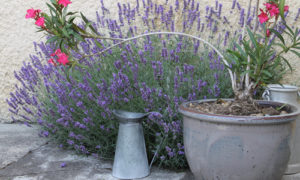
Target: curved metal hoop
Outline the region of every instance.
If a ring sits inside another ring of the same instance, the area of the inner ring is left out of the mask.
[[[127,42],[133,40],[148,36],[153,35],[158,35],[162,34],[169,35],[178,35],[187,37],[198,40],[209,46],[211,48],[219,55],[223,62],[228,68],[229,64],[226,60],[223,55],[217,48],[207,41],[199,37],[192,35],[184,33],[178,32],[150,32],[152,33],[147,33],[135,36],[130,38],[124,39],[117,43],[112,45],[98,53],[89,56],[98,55],[99,55],[117,46]],[[231,79],[232,85],[234,88],[234,84],[232,83],[236,82],[233,80],[235,79],[233,74],[231,70],[227,68],[228,71]]]

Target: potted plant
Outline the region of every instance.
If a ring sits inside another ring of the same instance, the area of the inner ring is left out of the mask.
[[[265,30],[263,35],[256,34],[258,24],[251,30],[245,26],[242,33],[241,44],[234,43],[235,49],[229,49],[225,55],[209,43],[201,38],[187,34],[172,32],[163,32],[149,33],[126,39],[110,38],[116,42],[101,52],[90,56],[97,55],[121,44],[139,38],[155,34],[171,34],[185,36],[201,41],[216,51],[227,67],[235,96],[235,100],[221,99],[203,100],[181,104],[179,111],[184,115],[184,130],[185,152],[191,169],[197,179],[280,179],[286,167],[290,153],[289,141],[294,124],[293,122],[299,113],[296,106],[275,102],[253,100],[253,93],[256,87],[265,81],[264,77],[270,76],[270,72],[282,61],[289,63],[281,54],[290,51],[300,56],[298,51],[299,47],[298,28],[295,32],[285,23],[284,13],[288,8],[283,0],[269,0],[265,5],[266,11],[260,9],[261,13],[257,17],[256,22],[260,21]],[[70,70],[77,65],[81,66],[74,58],[70,57],[70,50],[78,51],[77,44],[86,38],[103,39],[83,15],[80,15],[92,32],[88,32],[72,23],[76,16],[72,13],[68,13],[65,7],[69,4],[69,0],[51,0],[50,17],[38,10],[31,9],[28,13],[28,18],[34,18],[41,31],[54,35],[47,41],[56,43],[57,49],[49,63],[67,65]],[[291,38],[291,42],[287,42],[281,34],[274,28],[280,16],[286,28],[284,33]],[[276,36],[281,42],[269,41],[271,33]],[[278,53],[275,49],[275,45],[282,49]],[[224,114],[218,114],[212,110],[220,110]],[[249,7],[251,7],[252,0],[249,0]],[[89,56],[83,56],[80,60]],[[259,3],[257,0],[257,10]],[[96,45],[101,47],[101,43]]]
[[[292,133],[295,128],[295,120],[299,114],[298,108],[292,105],[269,101],[257,101],[253,100],[253,94],[256,87],[264,83],[264,76],[268,76],[273,69],[281,62],[284,61],[290,66],[282,54],[290,51],[299,57],[300,41],[298,28],[294,32],[285,22],[284,12],[288,9],[284,0],[269,0],[264,5],[266,10],[260,9],[260,14],[256,13],[257,18],[256,21],[261,23],[265,30],[262,35],[256,33],[257,23],[252,31],[247,26],[243,28],[241,45],[234,43],[235,49],[228,49],[227,53],[224,57],[224,62],[227,66],[231,78],[232,86],[235,96],[235,100],[221,99],[201,100],[182,104],[179,109],[184,118],[184,143],[186,156],[191,170],[197,179],[269,179],[280,180],[284,173],[290,156],[290,148],[289,143]],[[280,17],[281,18],[285,28],[282,35],[274,28]],[[277,37],[280,42],[269,41],[271,33]],[[276,51],[276,46],[281,47],[281,51]],[[283,37],[290,37],[289,42]],[[247,36],[245,36],[245,28],[247,29]],[[251,1],[249,1],[249,7],[251,7]],[[257,1],[257,10],[259,2]]]

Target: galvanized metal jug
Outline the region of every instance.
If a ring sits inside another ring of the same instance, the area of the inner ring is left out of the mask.
[[[266,100],[271,100],[280,102],[287,103],[300,107],[299,96],[299,88],[295,86],[287,85],[271,84],[267,86],[267,88],[263,94],[263,98]],[[291,140],[291,154],[289,163],[287,168],[285,174],[293,174],[300,173],[300,117],[298,117],[296,121],[296,126],[295,133]]]
[[[116,116],[119,121],[119,129],[118,134],[117,143],[113,166],[112,175],[120,179],[131,179],[142,178],[148,176],[150,172],[146,150],[144,137],[142,125],[141,126],[142,119],[148,115],[148,113],[137,113],[119,110],[113,110],[114,115]]]

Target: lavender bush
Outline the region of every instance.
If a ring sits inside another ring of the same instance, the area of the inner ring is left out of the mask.
[[[100,54],[112,41],[87,39],[80,43],[81,52],[73,52],[73,56],[80,59],[80,63],[88,68],[75,68],[70,71],[65,67],[57,67],[45,62],[55,50],[54,44],[35,43],[36,53],[30,56],[31,62],[25,62],[20,71],[15,73],[15,76],[20,82],[7,101],[13,114],[12,118],[18,122],[17,116],[28,122],[36,121],[42,128],[40,136],[53,138],[61,147],[73,149],[82,154],[97,156],[109,159],[113,157],[114,153],[118,125],[111,112],[112,109],[121,109],[138,112],[153,112],[143,124],[149,159],[155,157],[155,163],[161,166],[171,168],[186,168],[187,164],[185,159],[182,135],[182,123],[181,118],[177,111],[178,106],[185,101],[207,98],[232,97],[230,81],[222,63],[216,53],[198,41],[192,41],[183,37],[170,36],[149,36],[144,39],[127,43]],[[230,26],[228,19],[222,15],[222,5],[216,1],[216,7],[207,7],[200,13],[201,5],[193,0],[185,0],[180,4],[178,0],[168,8],[163,4],[154,4],[151,0],[145,1],[137,1],[134,7],[130,4],[119,4],[119,20],[108,19],[108,10],[101,1],[102,11],[97,14],[97,22],[93,23],[94,28],[102,32],[106,31],[112,38],[121,38],[135,36],[138,32],[166,30],[173,31],[194,32],[198,35],[203,35],[222,50],[237,33],[221,28]],[[238,2],[233,1],[232,9],[239,11],[242,17],[245,11],[239,6]],[[179,14],[183,20],[179,26],[175,19],[175,13]],[[145,25],[137,28],[135,22],[140,17]],[[247,23],[251,24],[254,15],[246,15],[249,17]],[[240,21],[241,28],[245,22]],[[280,77],[277,73],[273,77]]]

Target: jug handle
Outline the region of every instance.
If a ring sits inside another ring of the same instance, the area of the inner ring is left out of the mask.
[[[270,101],[270,93],[268,89],[267,89],[263,92],[262,97],[263,99],[269,101]],[[300,96],[300,92],[298,90],[298,96]]]

